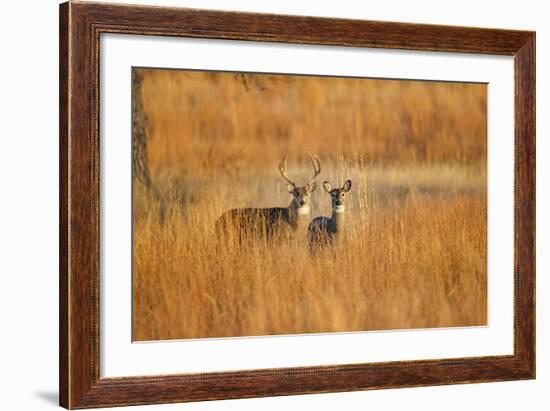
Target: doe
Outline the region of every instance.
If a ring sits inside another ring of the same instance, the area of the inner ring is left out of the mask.
[[[352,182],[348,179],[341,188],[336,188],[332,189],[331,185],[326,181],[322,184],[325,190],[331,197],[332,214],[330,218],[322,216],[313,219],[308,228],[308,240],[312,251],[316,249],[333,243],[335,238],[341,238],[341,233],[344,227],[344,215],[345,210],[344,201],[351,188]]]

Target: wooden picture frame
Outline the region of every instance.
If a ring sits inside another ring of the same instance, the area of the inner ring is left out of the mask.
[[[212,11],[173,8],[69,2],[60,5],[60,328],[60,405],[68,409],[222,399],[451,384],[530,379],[535,377],[535,32],[290,16]],[[513,56],[515,76],[515,128],[514,351],[514,355],[308,367],[143,377],[99,378],[99,229],[99,55],[101,33],[110,33],[259,41],[447,52],[478,53]]]

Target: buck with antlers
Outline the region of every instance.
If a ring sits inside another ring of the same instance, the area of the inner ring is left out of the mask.
[[[286,155],[279,164],[279,171],[282,177],[286,180],[288,192],[292,195],[292,201],[288,207],[261,208],[249,208],[233,209],[226,212],[216,221],[216,228],[219,234],[225,232],[229,229],[237,230],[240,234],[245,233],[256,235],[264,235],[270,238],[288,228],[296,230],[305,222],[309,221],[310,205],[310,197],[316,187],[314,180],[321,172],[320,160],[317,156],[310,154],[311,163],[315,172],[306,185],[302,186],[297,186],[295,182],[288,177],[286,173]]]

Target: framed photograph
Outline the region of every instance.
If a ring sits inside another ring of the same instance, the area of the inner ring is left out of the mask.
[[[535,378],[535,32],[78,2],[60,5],[60,404],[69,409],[528,379]]]

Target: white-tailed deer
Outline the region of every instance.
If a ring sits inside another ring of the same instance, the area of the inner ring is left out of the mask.
[[[311,222],[308,228],[308,239],[311,250],[328,245],[333,243],[335,238],[341,237],[344,226],[345,210],[344,201],[352,185],[351,180],[347,180],[341,188],[332,189],[330,184],[326,181],[323,184],[324,189],[331,197],[332,214],[331,217],[317,217]]]
[[[288,207],[259,208],[250,208],[232,209],[224,213],[216,222],[216,229],[219,234],[226,232],[228,230],[235,230],[240,234],[246,233],[258,236],[264,235],[269,238],[289,227],[295,231],[302,224],[300,223],[309,221],[310,205],[310,196],[316,188],[316,184],[314,180],[321,172],[320,160],[317,156],[310,154],[311,163],[315,172],[306,185],[298,187],[286,174],[286,155],[279,164],[279,171],[281,175],[288,183],[287,187],[288,191],[292,196],[292,201]]]

